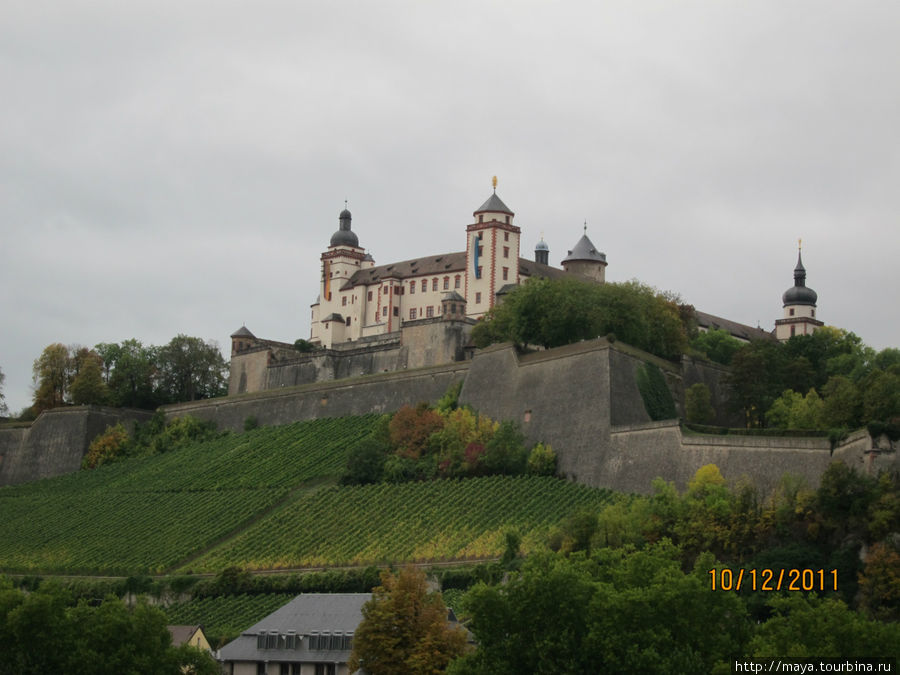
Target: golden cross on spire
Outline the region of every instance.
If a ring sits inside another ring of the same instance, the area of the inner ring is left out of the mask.
[[[802,249],[802,238],[799,238],[798,241],[798,250],[801,249]]]
[[[496,190],[498,182],[497,176],[496,175],[492,177],[492,185],[495,192],[496,192]]]

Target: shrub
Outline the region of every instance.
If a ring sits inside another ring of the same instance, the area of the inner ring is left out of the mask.
[[[539,443],[534,446],[529,454],[527,462],[527,469],[529,474],[540,476],[550,476],[555,475],[557,464],[557,457],[551,446]]]
[[[258,419],[252,415],[245,418],[243,425],[244,431],[250,431],[254,429],[258,428],[259,424]]]
[[[128,446],[129,436],[123,425],[119,423],[114,426],[108,426],[105,431],[92,441],[87,452],[82,461],[82,468],[93,469],[107,463],[113,462],[124,454]]]

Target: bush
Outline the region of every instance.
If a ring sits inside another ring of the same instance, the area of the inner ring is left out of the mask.
[[[685,413],[687,421],[691,423],[703,424],[707,424],[713,421],[715,414],[714,410],[711,404],[711,394],[709,389],[704,383],[697,383],[688,388],[685,397]]]
[[[92,441],[87,452],[82,461],[82,468],[92,469],[114,461],[125,454],[129,441],[128,433],[122,424],[118,423],[114,426],[108,426],[105,431]]]
[[[551,446],[538,443],[532,449],[528,457],[527,464],[528,473],[532,475],[543,476],[552,476],[556,474],[557,461],[557,457]]]
[[[243,428],[245,432],[258,428],[259,424],[258,419],[254,416],[250,416],[246,417],[243,424]]]

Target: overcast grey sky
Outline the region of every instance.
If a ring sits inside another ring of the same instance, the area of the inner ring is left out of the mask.
[[[379,264],[465,248],[464,228],[499,176],[499,192],[522,229],[523,255],[530,257],[542,231],[556,266],[579,237],[586,219],[590,238],[608,256],[607,280],[640,279],[716,315],[769,329],[782,314],[781,295],[791,284],[798,237],[821,320],[854,331],[873,347],[900,346],[900,314],[897,310],[900,195],[900,3],[891,1],[603,2],[343,2],[1,1],[0,6],[0,360],[9,407],[16,413],[31,402],[31,362],[53,341],[90,345],[133,338],[160,345],[180,333],[216,340],[227,353],[230,333],[245,323],[257,336],[286,341],[309,336],[309,308],[317,293],[320,258],[347,198],[355,231]]]

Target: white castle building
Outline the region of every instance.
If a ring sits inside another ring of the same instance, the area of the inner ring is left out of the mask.
[[[549,249],[542,239],[535,248],[535,260],[520,257],[521,230],[514,222],[515,213],[498,197],[494,178],[494,192],[473,214],[474,221],[466,226],[466,249],[378,266],[359,244],[358,236],[351,230],[351,213],[345,209],[339,216],[339,229],[332,235],[328,249],[321,256],[321,272],[318,301],[312,305],[310,342],[324,347],[399,330],[403,323],[443,316],[477,320],[498,302],[499,297],[532,275],[553,278],[569,273],[580,274],[600,282],[605,278],[606,256],[595,247],[585,233],[562,262],[562,270],[548,265]]]

